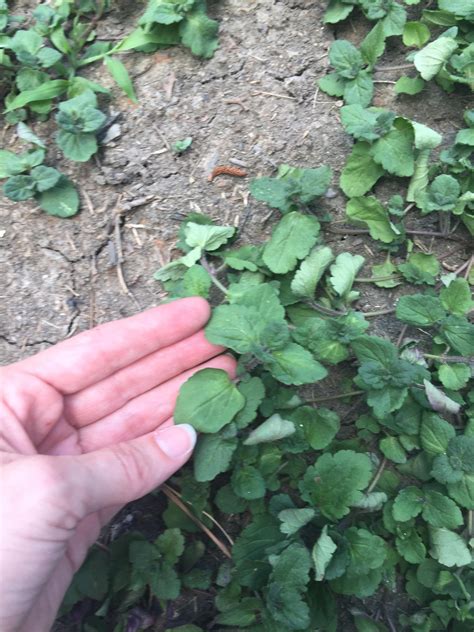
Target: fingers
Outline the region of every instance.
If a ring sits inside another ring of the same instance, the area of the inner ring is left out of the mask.
[[[87,452],[115,443],[132,439],[154,430],[173,415],[179,390],[184,382],[196,372],[205,368],[216,368],[225,370],[234,378],[236,364],[234,359],[229,356],[220,356],[179,376],[137,398],[120,410],[97,423],[82,429],[79,432],[81,447]]]
[[[223,349],[208,342],[205,337],[203,329],[189,337],[165,348],[157,351],[139,360],[81,391],[66,397],[65,402],[64,414],[69,423],[78,428],[89,424],[108,415],[121,408],[130,400],[221,353]]]
[[[121,443],[77,457],[64,457],[68,461],[70,482],[71,492],[81,505],[80,515],[84,515],[110,507],[125,504],[148,493],[163,483],[187,461],[191,454],[196,441],[196,433],[191,426],[184,424],[164,428],[128,442]]]
[[[74,434],[68,433],[64,436],[59,435],[59,425],[58,432],[53,431],[39,447],[39,451],[44,454],[76,454],[80,451],[84,453],[100,449],[115,443],[126,441],[153,431],[168,419],[172,417],[180,387],[194,373],[205,368],[215,368],[225,370],[233,379],[236,369],[236,361],[231,356],[221,355],[178,376],[128,402],[122,408],[100,420],[77,430]]]
[[[202,328],[209,318],[210,310],[208,303],[204,299],[193,297],[172,302],[146,311],[132,317],[104,324],[70,339],[17,364],[17,367],[42,379],[63,393],[74,393],[99,381],[158,349],[166,347],[186,338]]]

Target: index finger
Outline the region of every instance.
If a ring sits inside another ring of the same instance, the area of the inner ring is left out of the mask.
[[[166,347],[188,337],[202,328],[209,318],[210,308],[206,300],[198,297],[193,297],[179,300],[150,309],[134,316],[100,325],[18,363],[17,367],[42,379],[64,394],[74,393],[99,381],[160,348]]]

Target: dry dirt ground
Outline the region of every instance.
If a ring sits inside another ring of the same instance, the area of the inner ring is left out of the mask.
[[[220,220],[244,227],[240,239],[258,242],[268,232],[275,217],[268,221],[268,208],[248,197],[248,180],[259,175],[271,175],[280,163],[314,167],[328,163],[334,170],[333,193],[323,204],[335,219],[343,217],[344,197],[337,189],[337,178],[352,143],[339,124],[338,108],[343,104],[315,90],[315,81],[328,70],[327,52],[335,33],[321,23],[326,0],[224,0],[210,4],[210,14],[220,21],[220,46],[212,60],[195,59],[186,49],[174,48],[151,55],[131,54],[124,59],[134,79],[139,105],[130,104],[113,86],[101,67],[93,69],[91,77],[112,88],[113,96],[108,113],[119,115],[120,137],[103,146],[96,160],[82,166],[64,160],[51,142],[48,161],[66,171],[79,187],[83,210],[69,221],[48,216],[30,204],[0,199],[0,363],[7,363],[31,354],[98,323],[126,316],[159,303],[162,298],[160,287],[152,273],[171,256],[180,217],[191,210],[201,210]],[[462,101],[450,100],[433,84],[426,89],[422,112],[417,97],[395,98],[391,84],[378,83],[375,104],[391,107],[439,130],[449,142],[461,122]],[[129,32],[143,7],[120,3],[101,25],[100,36],[118,38]],[[384,255],[361,236],[326,235],[336,251],[345,250],[362,253],[370,263],[383,261]],[[228,164],[232,160],[241,161],[249,175],[245,179],[222,177],[209,184],[207,176],[216,164]],[[393,304],[392,294],[365,289],[358,308],[377,309]],[[447,265],[463,260],[462,246],[447,241],[435,246],[439,252],[452,252]],[[341,33],[356,42],[361,40],[367,29],[366,25],[350,21]],[[116,263],[119,249],[115,217],[121,212],[122,271],[129,294],[119,279]],[[192,148],[180,157],[169,150],[170,143],[188,136],[193,138]],[[14,129],[3,131],[4,146],[15,148]],[[37,123],[35,130],[46,138],[54,129]],[[376,324],[384,330],[392,328],[390,319],[380,318]],[[384,60],[385,64],[401,60],[395,49]]]

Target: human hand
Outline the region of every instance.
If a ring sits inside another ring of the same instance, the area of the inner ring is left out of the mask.
[[[203,299],[189,298],[154,308],[133,317],[101,325],[23,361],[0,369],[0,465],[2,492],[0,508],[0,631],[44,632],[50,629],[66,589],[101,529],[123,505],[146,494],[161,484],[187,461],[195,444],[195,432],[191,426],[173,426],[172,414],[180,386],[195,371],[207,367],[224,369],[233,377],[236,364],[231,357],[219,354],[224,350],[208,342],[202,329],[209,317],[209,306]]]

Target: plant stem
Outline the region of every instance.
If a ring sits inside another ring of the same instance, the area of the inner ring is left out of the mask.
[[[446,234],[440,231],[427,231],[411,229],[406,228],[405,232],[409,235],[414,235],[430,237],[438,237],[443,238],[447,240],[455,241],[463,243],[467,243],[466,240],[451,234]],[[345,235],[369,234],[369,230],[365,229],[339,228],[327,227],[328,232]]]
[[[373,491],[379,481],[380,478],[382,474],[385,469],[387,463],[387,459],[384,457],[375,475],[366,492],[366,496],[367,495]]]
[[[424,358],[439,360],[441,362],[452,363],[450,362],[457,363],[467,363],[474,362],[474,357],[454,356],[443,356],[423,353]]]
[[[390,72],[394,71],[410,69],[414,69],[414,65],[411,63],[407,63],[409,64],[404,64],[391,66],[381,67],[374,67],[374,72]]]
[[[343,399],[345,398],[363,394],[366,392],[358,389],[358,391],[351,391],[334,395],[325,396],[318,398],[308,399],[304,400],[309,403],[319,403],[339,399]]]
[[[333,317],[344,316],[348,313],[328,308],[313,301],[308,301],[307,305],[316,311],[328,316],[335,316]]]
[[[378,282],[382,281],[397,280],[401,280],[403,276],[399,275],[386,275],[388,276],[370,277],[372,278],[356,277],[354,282],[365,283]]]
[[[226,295],[228,294],[228,290],[217,278],[214,270],[207,260],[204,254],[201,257],[200,262],[203,268],[207,271],[210,276],[211,280],[216,287]]]
[[[397,308],[388,308],[384,309],[370,312],[359,312],[364,315],[362,316],[369,317],[375,317],[395,313],[396,309]]]

